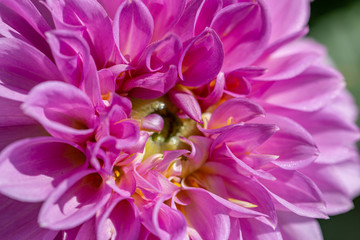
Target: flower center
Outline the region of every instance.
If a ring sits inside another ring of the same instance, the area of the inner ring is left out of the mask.
[[[156,114],[162,117],[164,124],[162,130],[159,132],[154,132],[149,138],[146,144],[145,149],[145,157],[147,157],[157,153],[161,153],[165,151],[180,149],[187,149],[188,145],[180,141],[179,137],[188,137],[192,135],[199,135],[200,133],[196,126],[196,122],[194,120],[187,118],[181,118],[177,115],[180,113],[179,109],[166,97],[165,96],[156,99],[148,100],[136,99],[132,99],[132,103],[133,105],[131,114],[132,118],[139,119],[143,119],[147,116],[151,114]]]

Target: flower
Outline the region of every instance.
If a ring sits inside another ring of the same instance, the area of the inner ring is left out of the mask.
[[[0,74],[1,136],[0,173],[0,235],[6,239],[227,239],[322,239],[321,232],[315,219],[345,212],[352,207],[351,199],[360,193],[360,166],[355,143],[360,136],[355,124],[356,108],[344,86],[342,75],[329,66],[324,48],[312,40],[306,39],[309,1],[235,0],[52,0],[42,1],[16,0],[1,2]]]

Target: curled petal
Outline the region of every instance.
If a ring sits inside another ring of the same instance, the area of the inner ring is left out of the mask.
[[[200,86],[210,82],[215,79],[221,68],[224,58],[224,54],[222,44],[219,38],[215,32],[211,29],[207,28],[203,32],[193,39],[191,41],[185,49],[180,59],[179,66],[179,75],[182,80],[181,84],[192,87]]]
[[[112,201],[103,213],[99,217],[99,221],[97,225],[97,239],[119,239],[121,238],[126,239],[137,239],[140,231],[140,219],[136,208],[133,202],[126,199],[121,198],[117,198]]]
[[[208,128],[211,129],[218,128],[226,126],[230,124],[245,122],[250,120],[256,117],[265,115],[265,113],[261,106],[252,101],[245,98],[235,98],[226,101],[217,107],[212,114],[208,124]]]
[[[196,122],[201,122],[201,110],[199,104],[193,94],[188,90],[183,87],[177,87],[179,88],[174,88],[169,91],[169,97],[170,99],[175,105]]]
[[[58,82],[47,82],[37,86],[31,90],[26,101],[22,106],[26,114],[27,114],[36,119],[54,136],[78,142],[84,141],[90,137],[94,130],[93,128],[95,124],[95,112],[92,104],[87,96],[79,89],[71,85]]]
[[[132,61],[136,59],[142,52],[150,41],[152,37],[154,29],[154,21],[149,11],[145,5],[139,0],[125,0],[118,9],[116,14],[114,18],[113,28],[113,32],[115,43],[119,48],[124,61],[127,63]]]

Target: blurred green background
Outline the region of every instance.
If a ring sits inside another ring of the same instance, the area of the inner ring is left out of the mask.
[[[358,106],[360,106],[360,0],[316,0],[311,4],[310,31],[310,36],[328,47],[328,52],[338,69],[344,74],[347,84],[347,88],[351,91],[354,96]],[[360,239],[360,196],[354,200],[355,208],[347,213],[332,217],[328,220],[320,220],[325,240],[355,240]],[[360,127],[360,122],[358,119],[358,124]]]

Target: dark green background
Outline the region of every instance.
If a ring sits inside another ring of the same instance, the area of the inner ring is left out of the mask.
[[[314,38],[328,47],[329,54],[340,71],[344,74],[347,84],[348,89],[352,92],[359,107],[360,105],[360,0],[316,0],[311,4],[310,33],[310,37]],[[325,240],[356,240],[360,239],[360,196],[354,200],[356,208],[347,213],[332,217],[328,220],[320,220]],[[360,122],[358,119],[358,126]]]

